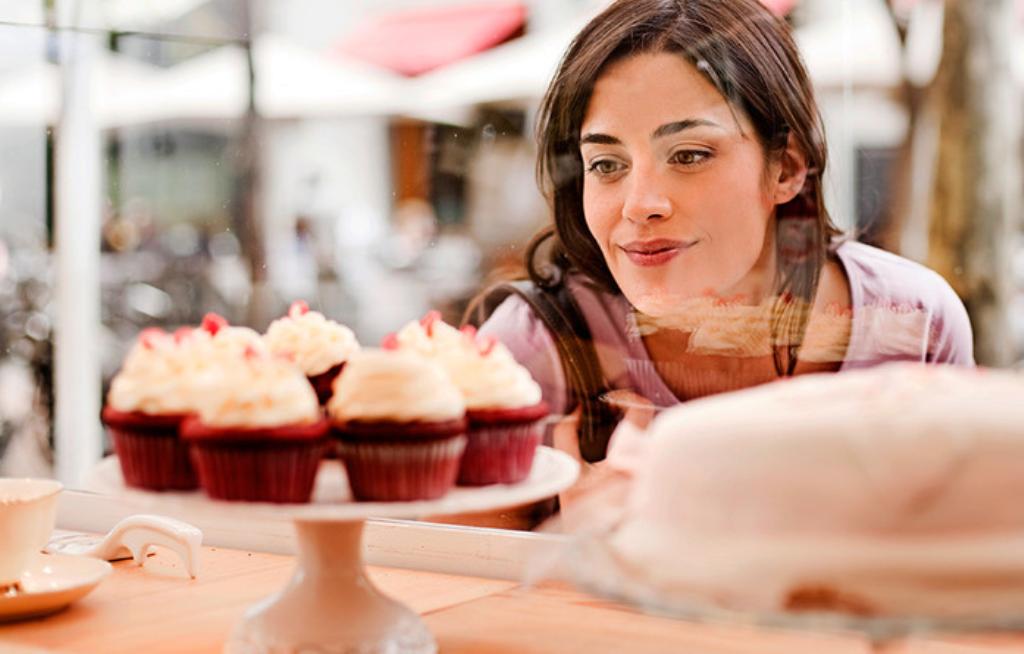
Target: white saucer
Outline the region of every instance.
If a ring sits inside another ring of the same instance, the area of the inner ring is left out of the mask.
[[[92,558],[59,554],[40,554],[38,558],[22,576],[20,582],[22,589],[17,595],[0,595],[0,622],[39,617],[58,611],[89,593],[113,568],[105,561]]]

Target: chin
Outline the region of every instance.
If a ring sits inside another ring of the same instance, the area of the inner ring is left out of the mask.
[[[681,289],[643,288],[630,291],[624,291],[624,295],[634,308],[644,314],[653,317],[667,317],[677,313],[684,307],[687,302],[701,297],[707,294],[696,291],[688,291]]]

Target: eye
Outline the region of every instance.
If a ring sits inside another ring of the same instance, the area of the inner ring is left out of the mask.
[[[711,158],[711,153],[703,150],[682,150],[674,153],[670,159],[671,163],[687,166],[691,166],[700,164]]]
[[[598,174],[600,176],[604,176],[611,175],[621,170],[622,167],[620,163],[611,159],[599,159],[590,163],[587,168],[587,172]]]

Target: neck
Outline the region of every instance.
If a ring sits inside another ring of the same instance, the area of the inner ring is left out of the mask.
[[[732,287],[720,290],[719,296],[727,298],[732,297],[742,297],[744,304],[758,304],[775,293],[776,276],[775,218],[773,214],[767,225],[760,255],[748,272]]]

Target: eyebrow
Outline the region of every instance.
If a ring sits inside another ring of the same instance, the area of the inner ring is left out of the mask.
[[[718,123],[705,119],[686,119],[662,125],[655,129],[651,136],[652,140],[661,138],[697,127],[704,127],[723,128]],[[581,137],[580,144],[620,145],[621,141],[616,137],[607,134],[597,133],[588,133]]]

